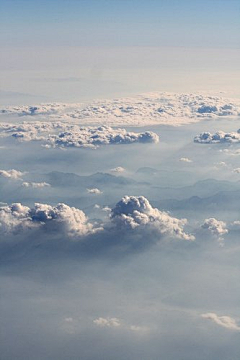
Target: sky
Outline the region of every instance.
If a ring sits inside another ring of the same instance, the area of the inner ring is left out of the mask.
[[[1,80],[0,89],[4,103],[12,104],[45,101],[82,101],[106,97],[122,96],[141,93],[154,90],[188,92],[197,90],[226,91],[233,97],[240,96],[238,83],[239,79],[239,47],[240,41],[239,16],[240,10],[238,1],[213,0],[209,1],[95,1],[39,1],[1,0],[0,5],[1,28],[0,43],[3,50],[0,58]]]

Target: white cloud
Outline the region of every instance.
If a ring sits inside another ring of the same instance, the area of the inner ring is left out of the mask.
[[[45,182],[35,183],[37,182],[23,182],[22,185],[23,187],[38,188],[50,187],[51,185]]]
[[[201,315],[202,318],[208,319],[212,321],[218,325],[228,329],[231,330],[235,330],[239,331],[240,329],[240,325],[239,327],[236,321],[236,320],[228,316],[218,316],[217,314],[213,313],[206,313]]]
[[[73,131],[66,131],[61,133],[57,135],[52,135],[47,138],[47,143],[54,147],[86,147],[95,148],[101,145],[109,145],[139,143],[158,143],[159,139],[158,135],[152,132],[148,131],[141,133],[128,132],[124,129],[114,129],[110,127],[104,126],[98,127],[82,127]]]
[[[20,141],[40,141],[44,143],[46,148],[55,147],[65,148],[69,147],[86,148],[91,148],[95,149],[101,145],[113,145],[137,143],[158,143],[159,139],[158,135],[150,131],[142,132],[144,133],[129,132],[121,128],[114,129],[108,126],[90,127],[82,127],[75,125],[67,124],[63,122],[61,123],[46,123],[32,122],[30,123],[25,123],[17,125],[4,124],[0,125],[0,131],[2,132],[2,136],[11,136]],[[61,132],[56,134],[60,129]]]
[[[92,194],[96,194],[97,195],[102,194],[102,190],[101,192],[98,188],[93,188],[91,189],[87,189],[88,193]]]
[[[21,180],[21,177],[25,175],[25,172],[23,172],[13,169],[9,170],[0,170],[0,177],[1,177],[17,180]]]
[[[219,238],[220,241],[224,235],[228,233],[228,229],[226,227],[226,223],[222,221],[220,221],[214,218],[207,218],[209,219],[205,219],[203,224],[201,228],[209,230],[212,234],[213,235]]]
[[[155,233],[157,236],[168,235],[172,236],[186,240],[194,240],[193,236],[188,234],[183,231],[184,226],[188,223],[186,219],[179,219],[171,217],[168,213],[162,212],[156,208],[153,208],[145,197],[141,196],[138,197],[134,196],[125,196],[120,200],[112,210],[111,216],[111,220],[114,225],[119,228],[123,230],[129,231],[130,230],[149,231],[149,233]]]
[[[62,233],[66,234],[70,237],[78,237],[94,233],[101,228],[95,228],[88,220],[84,212],[78,209],[61,203],[55,206],[36,203],[34,207],[30,208],[19,203],[14,203],[14,204],[0,207],[0,233],[10,233],[19,234],[24,231],[38,227],[56,231],[60,234]]]
[[[192,160],[188,158],[184,157],[180,158],[180,161],[190,163],[192,163]]]
[[[204,118],[215,118],[219,116],[237,116],[240,111],[240,104],[236,99],[232,100],[222,98],[222,97],[199,94],[182,94],[158,92],[154,92],[132,97],[109,100],[101,100],[92,102],[87,105],[83,104],[61,104],[57,103],[47,104],[42,104],[34,106],[21,106],[7,107],[0,110],[6,117],[9,114],[15,114],[21,116],[30,116],[34,118],[53,119],[72,121],[79,122],[84,125],[100,125],[103,123],[112,126],[126,125],[139,126],[154,125],[158,124],[179,125],[199,121]]]
[[[117,318],[104,318],[100,317],[94,320],[93,321],[94,324],[101,327],[119,327],[121,324],[120,320]]]
[[[112,172],[120,173],[125,171],[125,169],[123,167],[119,166],[110,170]]]
[[[198,143],[207,144],[226,143],[239,143],[240,141],[240,130],[237,132],[226,133],[222,131],[219,131],[214,134],[213,134],[209,132],[204,132],[198,135],[194,138],[194,142]]]
[[[232,171],[235,173],[240,173],[240,168],[236,168]]]

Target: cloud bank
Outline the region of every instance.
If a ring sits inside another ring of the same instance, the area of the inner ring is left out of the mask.
[[[80,126],[62,123],[42,123],[36,122],[26,123],[27,122],[17,125],[4,124],[0,125],[0,130],[3,136],[8,136],[10,135],[14,138],[20,141],[42,141],[47,148],[53,147],[68,148],[66,147],[89,148],[96,148],[101,145],[114,145],[138,143],[159,143],[159,136],[153,132],[149,131],[139,133],[133,132],[129,132],[121,128],[114,129],[108,126],[90,127],[80,127]],[[54,133],[58,130],[63,130],[59,133]]]
[[[112,126],[126,125],[131,126],[141,126],[162,124],[175,125],[179,125],[199,121],[204,118],[215,118],[221,116],[238,116],[240,112],[240,103],[236,100],[225,99],[221,97],[198,94],[181,94],[162,92],[154,92],[132,97],[109,100],[103,100],[95,101],[87,105],[78,103],[72,104],[63,104],[57,103],[29,106],[7,107],[0,109],[0,113],[4,115],[13,114],[20,116],[30,116],[34,118],[53,119],[55,120],[80,121],[82,125],[100,125],[103,123]]]
[[[219,131],[214,134],[213,134],[209,132],[204,132],[198,135],[194,138],[194,142],[198,143],[207,144],[226,143],[239,143],[240,141],[240,130],[236,131],[238,132],[234,132],[226,133],[222,131]]]

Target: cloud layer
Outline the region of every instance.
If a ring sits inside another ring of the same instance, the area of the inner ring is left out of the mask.
[[[112,126],[125,125],[140,126],[161,124],[178,125],[195,122],[207,117],[213,118],[220,116],[237,116],[240,112],[240,105],[237,100],[231,100],[216,96],[212,96],[200,94],[178,94],[174,93],[154,92],[132,97],[110,100],[103,100],[95,101],[87,105],[83,104],[61,104],[57,103],[36,105],[37,106],[20,106],[8,107],[0,109],[0,113],[6,115],[11,114],[15,114],[19,116],[30,116],[35,118],[39,117],[57,120],[78,121],[80,120],[82,125],[100,125],[103,123]]]
[[[10,135],[14,138],[21,141],[42,141],[46,147],[57,147],[64,148],[68,147],[87,148],[96,148],[101,145],[115,145],[137,143],[158,143],[159,139],[158,135],[150,131],[139,133],[133,132],[129,132],[121,128],[114,129],[108,126],[90,127],[82,127],[75,125],[71,125],[63,123],[44,123],[35,122],[27,123],[29,122],[16,125],[4,124],[0,125],[0,129],[2,136],[6,136]],[[56,134],[58,130],[62,130],[61,132]]]

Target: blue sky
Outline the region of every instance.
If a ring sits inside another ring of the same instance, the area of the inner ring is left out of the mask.
[[[197,1],[184,0],[180,1],[134,0],[98,0],[81,1],[75,0],[43,0],[39,1],[21,0],[1,0],[1,42],[3,46],[68,46],[166,46],[239,47],[239,25],[240,3],[236,0],[209,0]]]

